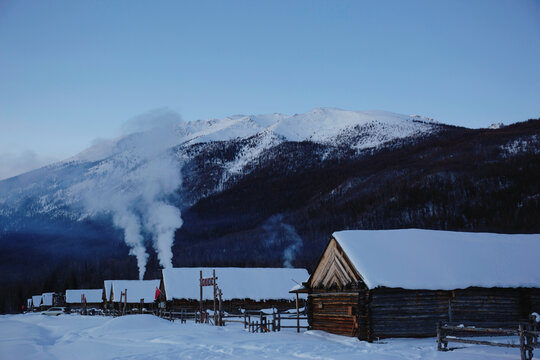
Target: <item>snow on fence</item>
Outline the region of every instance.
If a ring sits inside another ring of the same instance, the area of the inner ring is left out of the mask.
[[[298,314],[298,315],[286,312],[279,312],[266,313],[262,311],[253,311],[247,310],[242,314],[230,314],[223,312],[218,312],[217,325],[224,326],[228,323],[238,323],[243,324],[244,328],[251,332],[275,332],[284,329],[296,329],[298,333],[302,329],[308,329],[308,325],[300,325],[300,321],[308,321],[305,311]],[[201,312],[190,309],[181,309],[178,311],[159,311],[154,314],[170,321],[180,320],[181,323],[186,323],[187,320],[193,320],[197,323],[205,323],[214,325],[213,317],[210,312],[206,311]]]
[[[527,323],[520,323],[518,329],[504,329],[484,328],[444,325],[440,321],[437,325],[437,350],[444,351],[455,350],[447,347],[449,342],[454,342],[458,343],[513,348],[520,348],[521,360],[529,360],[533,359],[533,353],[534,349],[540,349],[539,337],[540,333],[537,322],[532,319]],[[482,340],[474,340],[469,338],[476,336],[519,336],[519,344],[497,342]]]
[[[308,326],[304,325],[300,325],[300,321],[303,320],[308,321],[308,316],[304,313],[292,314],[285,312],[275,312],[268,314],[261,311],[255,312],[248,312],[247,310],[244,314],[244,328],[247,328],[249,332],[273,332],[280,331],[287,328],[296,329],[298,333],[302,329],[308,329]],[[289,325],[291,320],[297,323],[294,325]],[[282,322],[284,322],[288,325],[283,325]]]

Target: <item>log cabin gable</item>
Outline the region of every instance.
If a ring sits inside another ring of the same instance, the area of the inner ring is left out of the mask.
[[[357,286],[366,287],[360,275],[354,267],[342,249],[334,238],[331,238],[315,270],[310,279],[309,283],[311,289],[341,290]]]
[[[160,287],[159,285],[160,294],[159,296],[160,300],[166,301],[167,298],[166,295],[165,283],[164,282],[163,276],[162,274],[160,281]]]

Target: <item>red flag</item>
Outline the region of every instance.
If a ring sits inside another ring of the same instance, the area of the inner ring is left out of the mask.
[[[158,287],[156,287],[155,296],[155,300],[157,300],[159,296],[161,293],[161,292]]]

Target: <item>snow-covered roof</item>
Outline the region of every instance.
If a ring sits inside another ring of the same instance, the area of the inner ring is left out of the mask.
[[[32,296],[32,303],[34,307],[37,307],[41,305],[42,297],[42,295],[34,295],[36,296]]]
[[[54,293],[52,292],[48,292],[50,293],[43,293],[42,296],[42,301],[41,305],[46,306],[52,306],[53,304],[53,297]]]
[[[103,289],[70,289],[66,291],[66,303],[71,304],[80,304],[83,293],[86,298],[86,303],[99,303],[103,302],[102,296],[103,292]]]
[[[413,289],[437,289],[442,290],[461,289],[473,286],[484,287],[540,287],[540,267],[537,262],[540,252],[540,234],[513,234],[475,233],[410,229],[401,230],[364,230],[335,232],[333,236],[338,242],[369,288],[386,287]]]
[[[105,280],[104,284],[106,292],[107,301],[118,302],[120,301],[121,292],[125,291],[127,288],[127,303],[139,303],[140,299],[144,299],[144,303],[152,303],[155,299],[155,292],[156,288],[159,288],[160,280]],[[114,297],[111,301],[111,294],[111,288],[113,289]]]
[[[237,299],[250,299],[258,301],[272,299],[294,299],[295,295],[288,292],[294,284],[305,281],[310,277],[306,269],[279,268],[207,268],[170,268],[162,270],[163,278],[167,300],[178,299],[200,299],[199,278],[202,269],[204,278],[212,277],[213,270],[216,269],[217,282],[218,286],[222,291],[224,300]],[[213,299],[213,291],[211,286],[203,289],[203,299]]]

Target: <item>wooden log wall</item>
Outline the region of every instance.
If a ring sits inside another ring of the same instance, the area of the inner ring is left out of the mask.
[[[444,323],[461,324],[480,327],[501,328],[516,328],[520,321],[526,321],[532,312],[540,313],[540,289],[530,289],[472,288],[450,291],[416,290],[408,290],[397,288],[380,288],[369,290],[360,288],[356,290],[341,291],[317,289],[310,293],[308,301],[308,318],[311,328],[337,334],[357,337],[363,340],[392,337],[431,337],[436,335],[436,325],[440,320]]]
[[[540,289],[532,289],[531,291],[530,300],[531,308],[531,312],[535,312],[539,314],[540,314]]]
[[[310,294],[309,303],[309,315],[308,320],[312,329],[327,331],[331,333],[362,338],[367,338],[367,318],[365,297],[365,293],[359,292],[326,292]]]
[[[438,321],[448,321],[448,307],[449,293],[445,291],[413,290],[409,290],[390,288],[378,288],[371,291],[370,314],[371,328],[371,332],[372,339],[391,337],[427,337],[436,335],[436,325]]]
[[[66,304],[66,307],[73,311],[83,309],[83,305],[79,303],[72,303],[70,304]],[[90,308],[103,309],[104,307],[104,303],[87,303],[87,307],[88,309]]]
[[[526,320],[531,311],[531,301],[532,289],[469,288],[467,289],[454,291],[454,296],[451,300],[452,322],[455,323],[480,327],[503,328],[513,328],[517,327],[520,320]]]

